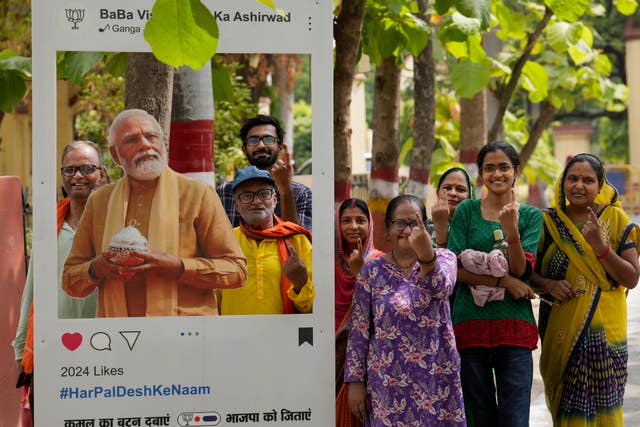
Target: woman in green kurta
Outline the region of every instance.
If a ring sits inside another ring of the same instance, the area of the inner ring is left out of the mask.
[[[624,426],[622,404],[627,374],[627,345],[626,290],[635,287],[640,276],[638,259],[640,230],[622,209],[615,189],[606,182],[603,166],[599,159],[589,154],[578,154],[569,161],[556,187],[556,198],[554,206],[544,212],[544,231],[540,246],[540,261],[531,280],[540,285],[553,303],[540,305],[540,334],[542,341],[540,368],[544,382],[546,398],[555,426]]]
[[[537,345],[537,330],[530,302],[535,295],[525,280],[531,272],[542,224],[541,212],[537,208],[517,203],[514,194],[514,185],[521,168],[517,152],[512,146],[503,142],[490,142],[479,153],[477,163],[480,174],[479,181],[485,188],[484,198],[477,200],[466,200],[459,204],[451,222],[448,245],[449,249],[458,254],[467,249],[490,253],[494,244],[494,230],[502,230],[509,244],[508,250],[509,274],[501,278],[485,275],[476,275],[459,266],[453,309],[453,320],[457,346],[462,360],[462,384],[469,425],[477,426],[528,426],[532,371],[532,351]],[[469,285],[499,286],[506,289],[504,300],[487,302],[483,307],[475,305]]]

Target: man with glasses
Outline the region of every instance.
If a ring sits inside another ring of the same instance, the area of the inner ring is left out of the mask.
[[[109,141],[112,158],[125,171],[125,176],[114,184],[102,188],[89,199],[63,272],[63,289],[74,297],[83,297],[98,289],[98,317],[123,317],[217,315],[214,289],[241,287],[246,279],[246,263],[217,195],[210,186],[177,173],[168,168],[164,133],[155,118],[143,110],[125,110],[115,118],[110,128]],[[149,251],[144,250],[144,239],[131,239],[125,258],[111,247],[112,238],[126,228],[131,231],[133,224],[146,241]]]
[[[312,230],[312,196],[311,189],[302,184],[293,181],[293,167],[287,146],[283,143],[284,133],[278,120],[270,116],[259,115],[245,121],[240,133],[243,144],[242,149],[249,163],[261,170],[270,171],[276,186],[278,203],[274,213],[283,219],[304,226],[307,230]],[[235,206],[231,183],[225,183],[218,186],[217,191],[229,218],[234,228],[240,224],[240,216]],[[277,159],[282,149],[282,159]]]
[[[97,300],[97,292],[93,292],[85,298],[71,298],[61,289],[61,279],[64,263],[70,251],[76,228],[79,222],[89,196],[93,191],[109,179],[102,164],[102,150],[92,141],[75,141],[65,146],[61,158],[61,176],[64,198],[57,203],[57,263],[58,267],[57,286],[57,309],[58,317],[63,319],[78,318],[92,318],[96,316]],[[33,256],[29,262],[29,266],[21,303],[21,311],[15,339],[12,343],[20,375],[26,385],[29,385],[29,374],[33,374],[33,318],[32,310],[33,288]],[[29,397],[33,408],[33,394]]]
[[[310,313],[312,310],[314,291],[312,280],[312,256],[311,233],[303,227],[291,222],[283,221],[273,213],[277,204],[275,182],[270,173],[251,165],[238,171],[231,185],[233,192],[236,209],[241,218],[239,226],[235,228],[234,232],[247,260],[249,275],[248,281],[242,289],[221,290],[221,315]]]

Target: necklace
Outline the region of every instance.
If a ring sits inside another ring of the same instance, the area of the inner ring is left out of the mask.
[[[393,250],[390,252],[393,262],[397,264],[401,270],[405,273],[405,275],[411,271],[414,267],[417,261],[418,260],[415,260],[408,265],[407,266],[403,266],[396,258],[394,254]]]

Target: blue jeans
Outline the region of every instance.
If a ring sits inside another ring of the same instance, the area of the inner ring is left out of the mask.
[[[521,347],[511,346],[500,346],[491,348],[474,347],[460,350],[461,362],[461,376],[465,407],[467,413],[469,426],[478,427],[493,427],[497,426],[512,427],[529,427],[529,419],[533,366],[532,354],[531,350]]]

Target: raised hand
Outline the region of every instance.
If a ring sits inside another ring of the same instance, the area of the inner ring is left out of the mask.
[[[498,218],[500,223],[507,236],[514,236],[518,234],[519,208],[519,204],[516,200],[515,193],[515,188],[512,188],[510,194],[510,198],[508,203],[502,207],[503,208],[499,211]]]
[[[292,283],[297,293],[305,285],[308,279],[308,273],[306,265],[299,256],[292,245],[288,245],[290,255],[284,263],[282,267],[286,276]]]
[[[433,223],[437,227],[441,226],[448,227],[450,214],[450,210],[447,199],[446,190],[442,189],[438,193],[438,198],[436,202],[431,209],[431,215]]]
[[[427,261],[432,259],[434,253],[430,236],[426,229],[421,216],[418,212],[415,212],[416,224],[411,230],[411,233],[408,237],[409,244],[416,254],[418,260]]]
[[[599,219],[591,207],[587,207],[588,213],[587,220],[580,230],[587,242],[598,255],[604,252],[607,248],[607,242],[603,238],[602,231],[602,227]]]
[[[288,152],[288,148],[286,144],[282,144],[282,148],[281,159],[276,162],[270,169],[270,172],[280,192],[289,187],[293,178],[293,167],[290,153]]]
[[[362,248],[362,243],[360,239],[358,239],[357,244],[357,248],[352,251],[347,262],[351,271],[354,276],[358,274],[364,264],[364,260]]]

